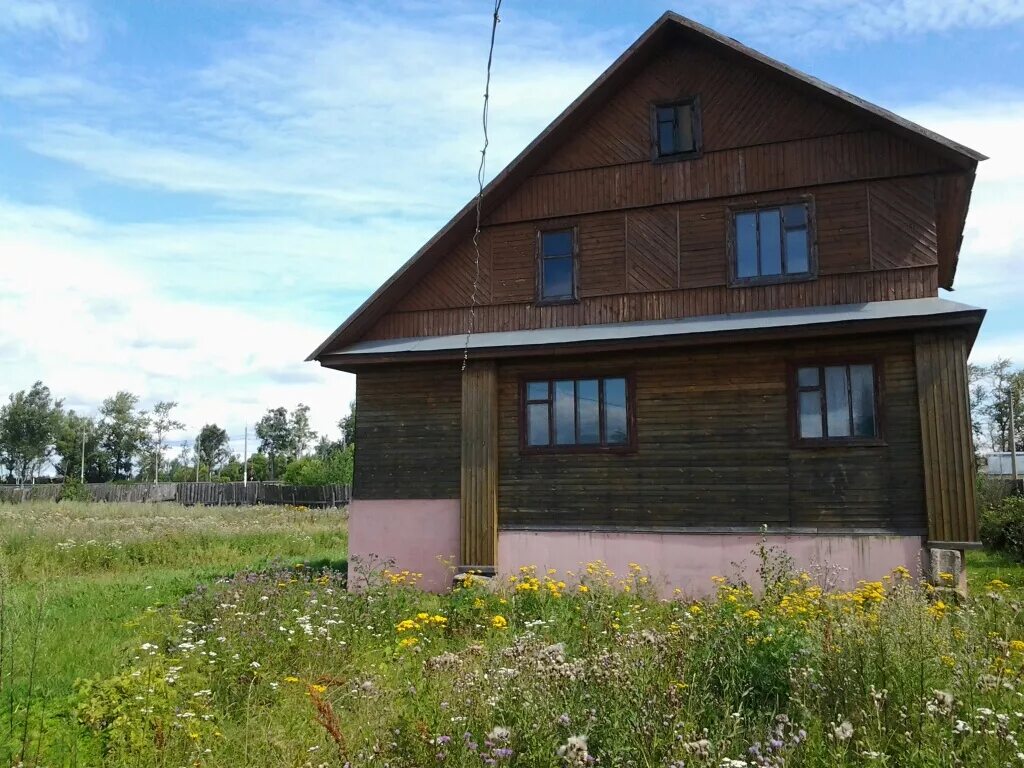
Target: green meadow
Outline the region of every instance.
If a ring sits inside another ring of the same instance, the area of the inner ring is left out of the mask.
[[[60,504],[0,505],[0,764],[31,766],[628,766],[735,768],[750,766],[999,766],[1024,764],[1024,619],[1021,615],[1024,571],[1006,557],[974,552],[970,559],[970,599],[919,584],[902,571],[844,593],[824,589],[816,574],[796,572],[783,554],[764,547],[751,553],[767,589],[756,592],[726,573],[712,581],[701,600],[685,594],[659,601],[641,563],[620,574],[595,561],[569,573],[540,572],[529,563],[499,583],[471,578],[446,596],[423,595],[415,588],[416,574],[375,569],[371,588],[356,596],[345,589],[346,532],[343,512],[285,508],[186,508],[173,505]]]

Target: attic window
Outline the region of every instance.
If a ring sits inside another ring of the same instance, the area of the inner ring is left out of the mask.
[[[659,104],[652,107],[652,134],[653,160],[678,159],[696,156],[700,151],[700,139],[699,106],[697,98],[694,97],[667,104]]]
[[[538,298],[541,303],[575,302],[576,296],[575,255],[576,251],[576,235],[574,227],[565,229],[542,230],[538,232],[538,254],[539,258],[538,273]]]

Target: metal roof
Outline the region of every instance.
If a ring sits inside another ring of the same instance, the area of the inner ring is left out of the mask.
[[[716,315],[677,319],[497,332],[475,333],[468,337],[470,351],[608,342],[677,337],[690,337],[731,332],[811,327],[874,321],[954,318],[959,315],[980,317],[985,311],[969,305],[935,297],[918,299],[883,301],[843,305]],[[362,341],[341,350],[322,355],[326,365],[335,357],[351,359],[361,356],[394,355],[462,351],[467,344],[467,334],[456,335]]]

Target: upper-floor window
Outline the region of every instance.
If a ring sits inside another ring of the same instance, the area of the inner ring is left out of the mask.
[[[538,233],[539,270],[539,299],[543,302],[573,301],[576,297],[575,252],[575,230],[570,228],[551,230],[543,230]]]
[[[626,450],[632,443],[630,379],[625,376],[602,376],[600,377],[547,379],[524,381],[522,387],[522,447],[524,451],[539,450]]]
[[[809,276],[812,271],[812,260],[810,210],[808,203],[800,203],[735,211],[733,215],[734,231],[733,244],[734,274],[737,281],[754,281]]]
[[[655,159],[678,158],[696,155],[700,150],[700,128],[698,102],[695,97],[671,103],[654,105],[652,109],[652,140]]]
[[[877,440],[880,435],[878,412],[877,383],[874,364],[869,363],[851,364],[800,366],[796,369],[796,434],[799,440],[849,442]]]

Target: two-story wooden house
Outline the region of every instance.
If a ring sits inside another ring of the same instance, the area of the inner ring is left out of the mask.
[[[357,373],[357,450],[349,535],[353,558],[377,556],[426,574],[425,585],[436,589],[451,583],[438,555],[464,567],[512,571],[524,564],[569,569],[598,558],[620,570],[631,560],[646,565],[662,585],[698,591],[749,553],[763,527],[800,562],[842,566],[846,579],[880,576],[898,564],[915,568],[925,546],[961,549],[976,536],[966,360],[985,312],[937,297],[939,288],[952,288],[975,169],[984,156],[793,69],[674,13],[662,17],[487,186],[482,198],[482,231],[474,248],[475,201],[465,207],[310,356],[324,366]]]

